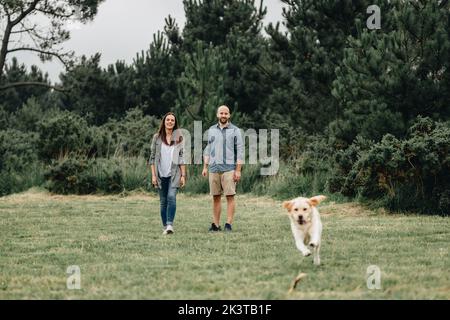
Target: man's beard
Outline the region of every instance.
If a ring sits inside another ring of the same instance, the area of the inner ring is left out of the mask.
[[[222,118],[220,118],[219,121],[223,124],[227,123],[228,121],[228,119]]]

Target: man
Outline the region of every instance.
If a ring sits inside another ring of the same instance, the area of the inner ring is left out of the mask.
[[[235,210],[236,183],[240,180],[243,161],[244,148],[242,136],[239,128],[232,124],[229,120],[231,116],[229,108],[224,105],[218,108],[217,113],[218,123],[210,127],[208,131],[208,142],[204,152],[204,165],[202,174],[205,178],[208,173],[208,164],[209,166],[209,179],[210,193],[213,197],[213,222],[209,230],[213,232],[220,231],[221,199],[222,193],[226,196],[227,202],[227,221],[224,227],[224,231],[232,231],[232,226]]]

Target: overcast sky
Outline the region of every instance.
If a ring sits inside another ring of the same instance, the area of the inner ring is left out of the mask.
[[[130,64],[138,51],[147,49],[153,38],[153,34],[164,28],[164,18],[170,15],[175,18],[181,30],[185,22],[184,12],[182,0],[107,0],[100,5],[98,13],[93,22],[84,25],[80,24],[70,25],[71,39],[64,44],[64,48],[74,50],[77,56],[85,55],[90,56],[99,51],[102,55],[101,66],[106,66],[119,60],[124,60]],[[21,53],[17,56],[19,61],[28,64],[36,64],[43,70],[48,73],[52,81],[59,81],[58,75],[62,70],[62,64],[56,60],[42,64],[36,56],[30,53]],[[264,3],[268,10],[265,23],[281,21],[282,4],[280,0],[265,0]],[[259,0],[254,1],[259,4]]]

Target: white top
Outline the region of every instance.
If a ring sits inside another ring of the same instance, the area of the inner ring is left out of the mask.
[[[171,175],[171,167],[173,159],[173,154],[175,147],[174,145],[169,146],[162,142],[161,147],[161,155],[160,162],[158,166],[158,169],[160,177],[170,177]]]

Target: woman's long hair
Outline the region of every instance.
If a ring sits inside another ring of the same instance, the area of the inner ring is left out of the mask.
[[[170,145],[172,145],[174,140],[175,140],[176,144],[180,143],[183,139],[178,129],[178,123],[176,115],[172,112],[168,112],[163,117],[158,130],[158,137],[160,137],[163,142],[167,145],[166,132],[165,122],[166,118],[170,115],[174,116],[175,120],[175,123],[173,129],[173,134],[176,134],[176,139],[173,139],[170,141]]]

